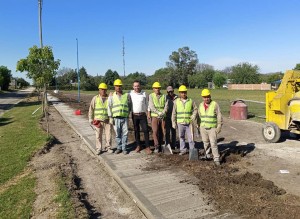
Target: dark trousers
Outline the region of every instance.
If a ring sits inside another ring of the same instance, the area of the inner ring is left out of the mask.
[[[135,138],[137,146],[141,146],[140,141],[140,125],[142,129],[142,131],[144,134],[145,143],[145,147],[149,147],[149,138],[148,123],[146,114],[141,114],[143,115],[133,115],[133,121],[135,134]]]
[[[171,148],[175,149],[176,145],[176,128],[175,130],[172,126],[172,122],[170,117],[169,119],[167,116],[166,121],[166,144],[170,144]]]

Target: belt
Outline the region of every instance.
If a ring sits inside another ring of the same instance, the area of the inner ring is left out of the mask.
[[[133,113],[133,115],[140,116],[141,115],[145,115],[147,113],[144,112],[140,112],[142,113]]]
[[[212,128],[205,128],[206,130],[210,130]]]

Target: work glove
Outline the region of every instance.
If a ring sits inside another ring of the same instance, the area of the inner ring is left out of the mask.
[[[89,119],[89,123],[93,125],[93,120],[91,119]]]
[[[111,116],[109,119],[109,124],[114,125],[114,120]]]
[[[175,122],[172,123],[172,128],[175,129],[176,129],[176,125],[177,126]]]
[[[218,135],[221,131],[222,125],[218,124],[217,129],[216,127],[216,132]]]

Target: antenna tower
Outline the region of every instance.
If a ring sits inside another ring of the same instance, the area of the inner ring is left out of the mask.
[[[124,37],[123,35],[122,42],[123,45],[122,50],[123,62],[123,66],[124,78],[125,76],[125,48],[124,41]]]

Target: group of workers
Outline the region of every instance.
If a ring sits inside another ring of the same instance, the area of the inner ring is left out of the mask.
[[[178,90],[179,96],[176,95],[172,86],[167,86],[167,95],[162,93],[160,83],[156,82],[152,84],[153,92],[149,96],[141,88],[141,83],[137,80],[133,82],[133,89],[129,92],[123,92],[122,88],[123,84],[119,78],[114,81],[114,92],[107,94],[107,86],[104,82],[99,84],[99,94],[93,97],[89,109],[89,123],[94,127],[96,135],[96,151],[98,155],[107,152],[118,154],[121,153],[128,154],[127,144],[128,140],[128,119],[131,114],[134,127],[136,145],[135,152],[138,153],[143,150],[148,154],[153,153],[150,147],[149,138],[148,121],[151,121],[151,125],[153,134],[154,147],[154,153],[161,153],[163,143],[170,146],[172,150],[176,149],[176,129],[178,129],[179,142],[180,148],[179,155],[190,154],[195,150],[194,133],[194,126],[200,131],[205,153],[202,159],[208,160],[213,159],[216,165],[220,165],[220,156],[217,144],[217,134],[221,132],[222,124],[222,117],[219,105],[211,99],[211,95],[209,89],[203,89],[201,95],[203,100],[198,107],[194,101],[187,96],[187,86],[181,85]],[[113,126],[115,132],[116,150],[112,151],[111,136],[111,127]],[[144,134],[145,146],[142,147],[140,139],[140,127]],[[105,132],[105,145],[103,144],[102,139],[103,132]],[[185,143],[185,135],[187,136],[188,144],[188,148]]]

